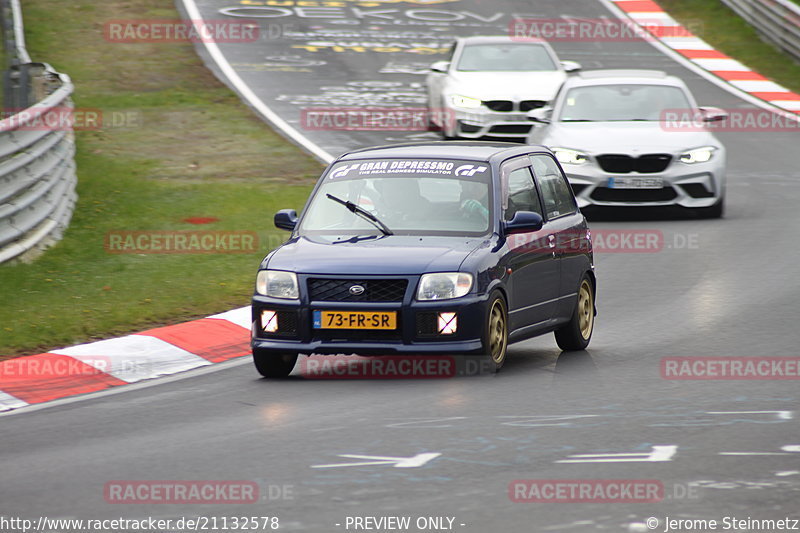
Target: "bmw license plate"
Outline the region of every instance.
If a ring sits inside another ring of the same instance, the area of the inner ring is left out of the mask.
[[[315,310],[313,313],[313,327],[316,329],[360,329],[383,330],[394,330],[397,326],[397,319],[395,311],[383,311],[379,312],[367,311],[329,311]]]
[[[607,187],[617,189],[659,189],[663,188],[663,182],[662,178],[656,177],[610,177],[608,181]]]

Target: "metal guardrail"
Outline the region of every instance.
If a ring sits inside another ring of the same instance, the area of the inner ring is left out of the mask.
[[[788,0],[722,0],[724,4],[728,6],[749,23],[767,40],[771,42],[793,57],[796,61],[800,61],[800,5]]]
[[[60,239],[71,218],[77,196],[75,190],[77,182],[74,159],[75,145],[71,122],[73,105],[70,98],[74,88],[68,76],[54,71],[48,64],[32,63],[25,46],[21,13],[19,0],[0,0],[5,64],[3,76],[4,112],[0,125],[0,264],[14,258],[25,261],[32,258],[45,248]]]

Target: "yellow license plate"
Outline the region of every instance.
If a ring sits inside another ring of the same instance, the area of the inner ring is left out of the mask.
[[[396,311],[371,312],[351,311],[314,311],[313,316],[314,329],[359,329],[382,330],[391,330],[396,329],[397,325]]]

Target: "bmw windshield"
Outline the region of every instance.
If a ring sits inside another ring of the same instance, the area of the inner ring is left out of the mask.
[[[563,122],[635,121],[662,121],[666,110],[687,110],[691,107],[686,94],[681,88],[667,85],[609,84],[603,85],[577,87],[569,90],[564,100],[559,119]]]
[[[388,159],[339,162],[331,168],[316,191],[302,219],[299,229],[300,234],[353,236],[360,235],[450,235],[477,236],[489,233],[492,207],[491,172],[488,164],[478,162],[432,159]]]

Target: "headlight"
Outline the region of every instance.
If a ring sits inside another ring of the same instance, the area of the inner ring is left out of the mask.
[[[478,108],[482,105],[482,100],[474,98],[460,95],[451,95],[451,101],[453,105],[457,107],[473,109]]]
[[[463,273],[436,273],[432,274],[426,274],[421,277],[417,294],[417,300],[423,301],[430,300],[441,300],[459,298],[468,294],[472,286],[473,278],[471,274]]]
[[[711,146],[707,146],[703,147],[697,148],[688,151],[680,155],[679,160],[687,164],[702,163],[709,161],[713,155],[713,152],[717,149]]]
[[[560,163],[578,165],[582,164],[588,161],[588,156],[581,152],[566,148],[553,147],[552,150]]]
[[[291,272],[272,270],[262,270],[258,272],[256,284],[256,291],[260,294],[276,298],[287,299],[298,299],[299,297],[297,278],[295,273]]]

